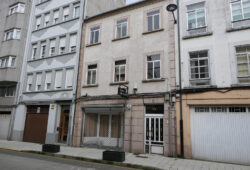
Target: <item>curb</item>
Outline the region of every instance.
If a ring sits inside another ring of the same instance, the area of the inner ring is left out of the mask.
[[[0,150],[15,151],[16,152],[21,152],[23,151],[15,149],[5,148],[1,148],[0,146]]]
[[[139,169],[144,170],[163,170],[158,168],[146,166],[140,165],[131,164],[127,163],[123,163],[117,162],[107,161],[94,159],[81,157],[67,156],[69,155],[56,154],[44,152],[38,151],[17,151],[20,152],[26,153],[37,154],[42,155],[55,157],[60,158],[76,160],[81,161],[96,163],[103,164],[118,166],[123,167]]]

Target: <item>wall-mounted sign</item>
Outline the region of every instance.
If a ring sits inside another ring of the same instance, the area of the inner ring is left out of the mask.
[[[118,88],[118,95],[120,95],[122,97],[128,98],[128,87],[124,85],[120,85]]]
[[[55,109],[55,105],[51,105],[51,109]]]

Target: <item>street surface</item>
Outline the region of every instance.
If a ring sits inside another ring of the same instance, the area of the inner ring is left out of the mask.
[[[126,168],[115,166],[100,164],[87,162],[74,160],[59,158],[41,155],[26,153],[17,152],[13,151],[1,150],[0,148],[0,170],[130,170],[134,170],[130,168]]]

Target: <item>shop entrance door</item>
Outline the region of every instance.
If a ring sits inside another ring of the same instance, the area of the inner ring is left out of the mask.
[[[70,106],[68,105],[63,105],[61,109],[60,123],[59,130],[58,141],[62,143],[65,143],[67,140],[68,130],[69,118]]]

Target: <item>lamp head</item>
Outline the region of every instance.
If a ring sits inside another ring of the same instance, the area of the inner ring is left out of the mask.
[[[176,4],[169,4],[166,8],[167,11],[172,12],[173,12],[178,8]]]

